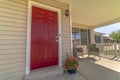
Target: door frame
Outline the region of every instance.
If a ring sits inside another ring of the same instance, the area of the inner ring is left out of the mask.
[[[48,10],[54,11],[58,13],[58,39],[59,37],[58,44],[58,66],[60,66],[61,68],[62,64],[62,46],[61,31],[61,10],[57,8],[52,7],[47,5],[32,1],[29,0],[28,3],[28,15],[27,30],[27,39],[26,54],[26,75],[30,73],[31,69],[30,71],[30,63],[31,57],[30,59],[31,55],[31,51],[30,53],[31,49],[31,28],[32,14],[32,6],[39,7],[37,8],[42,8]]]

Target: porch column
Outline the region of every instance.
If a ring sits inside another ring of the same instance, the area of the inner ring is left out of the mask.
[[[95,38],[94,27],[92,27],[91,30],[91,44],[95,43]]]

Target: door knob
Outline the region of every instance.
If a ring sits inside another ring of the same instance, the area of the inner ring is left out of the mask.
[[[55,41],[58,42],[58,40]]]

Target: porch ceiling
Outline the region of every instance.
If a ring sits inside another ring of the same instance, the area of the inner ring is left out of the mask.
[[[117,22],[120,22],[120,0],[58,0],[65,3],[73,5],[72,6],[72,16],[73,22],[75,22],[88,25],[97,27],[106,25]]]

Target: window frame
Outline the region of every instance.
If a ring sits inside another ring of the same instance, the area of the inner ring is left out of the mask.
[[[73,42],[73,45],[87,45],[91,43],[91,30],[90,29],[83,29],[84,28],[72,27],[72,35],[73,35],[73,28],[75,31],[74,33],[75,33],[75,36],[74,39],[73,39],[73,36],[72,36],[72,42],[73,40],[78,41],[76,40],[76,34],[77,32],[76,32],[76,29],[79,29],[80,38],[79,38],[80,40],[79,40],[79,44],[77,44],[77,41],[76,44],[74,44],[74,42]],[[85,35],[86,35],[87,43],[86,44],[82,44],[82,39],[81,38],[82,38],[82,34],[81,34],[82,33],[81,30],[85,30],[85,33],[86,33]],[[88,34],[88,30],[90,31]],[[90,36],[90,39],[88,39],[89,37]],[[89,34],[90,33],[90,35]],[[90,40],[90,41],[89,41]]]

